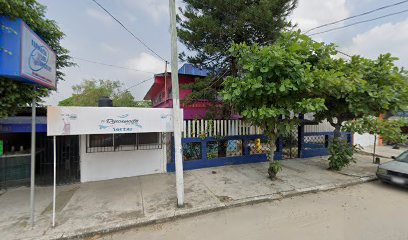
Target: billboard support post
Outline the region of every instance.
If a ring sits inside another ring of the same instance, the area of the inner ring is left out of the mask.
[[[36,139],[36,97],[34,96],[32,100],[32,116],[31,131],[32,129],[31,136],[31,164],[30,185],[30,212],[31,210],[30,219],[31,226],[33,229],[34,225],[34,221],[35,215],[34,217],[35,207],[35,169]],[[34,84],[33,88],[35,94],[36,88],[36,87]]]
[[[52,227],[55,227],[55,223],[56,205],[56,150],[56,136],[53,136],[53,204],[52,223]]]

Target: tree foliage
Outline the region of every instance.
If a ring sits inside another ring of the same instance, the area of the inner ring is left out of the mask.
[[[263,47],[258,45],[250,46],[243,44],[234,45],[231,50],[231,54],[237,58],[240,69],[237,77],[229,77],[224,81],[223,99],[233,104],[235,110],[247,121],[264,129],[268,137],[271,150],[269,157],[273,161],[276,138],[289,132],[299,122],[297,118],[298,114],[310,112],[318,112],[325,109],[324,99],[316,95],[314,91],[318,84],[313,76],[317,64],[321,60],[330,57],[331,46],[315,43],[308,37],[297,32],[283,34],[273,45]]]
[[[184,9],[180,9],[181,15],[178,19],[179,26],[178,30],[178,34],[181,41],[189,50],[195,52],[195,55],[187,57],[188,62],[205,66],[211,69],[218,68],[221,66],[229,65],[233,68],[230,55],[228,55],[228,51],[234,43],[245,43],[249,45],[256,43],[260,45],[264,45],[269,44],[278,38],[281,30],[291,25],[286,19],[296,6],[297,0],[257,0],[253,1],[243,0],[226,0],[222,1],[212,0],[182,0],[186,4]]]
[[[102,97],[107,97],[111,98],[113,102],[113,106],[120,107],[150,107],[151,105],[150,101],[136,101],[131,93],[127,90],[123,91],[121,89],[122,85],[119,81],[105,80],[85,80],[80,84],[72,86],[74,93],[72,96],[66,99],[59,102],[59,106],[98,106],[98,100]]]
[[[12,19],[19,18],[26,22],[29,27],[57,53],[57,79],[62,80],[65,74],[61,72],[62,68],[74,65],[68,55],[69,51],[61,46],[61,41],[64,36],[64,34],[59,28],[55,21],[46,18],[45,15],[46,7],[40,4],[35,0],[0,0],[0,15],[8,17]],[[19,107],[26,106],[32,102],[32,98],[36,96],[39,102],[41,97],[47,96],[50,90],[42,89],[34,91],[33,86],[14,81],[8,78],[0,77],[0,95],[1,99],[0,104],[0,118],[13,114]]]
[[[192,54],[187,56],[184,53],[180,54],[180,58],[196,65],[205,67],[212,72],[212,76],[188,86],[195,89],[194,93],[188,97],[193,102],[201,99],[205,99],[214,102],[218,100],[218,93],[223,87],[222,82],[226,76],[236,76],[238,70],[236,58],[228,52],[234,43],[245,43],[250,46],[256,43],[261,46],[269,44],[273,42],[279,37],[282,30],[291,27],[291,23],[287,19],[296,6],[298,0],[225,0],[221,1],[213,0],[182,0],[185,4],[185,8],[180,10],[181,14],[177,17],[178,23],[178,35],[180,40]],[[222,105],[215,109],[207,109],[213,115],[219,115],[212,110],[218,110],[223,107],[219,112],[223,113],[225,117],[229,117],[231,113],[229,105]]]
[[[269,136],[270,144],[273,144],[277,137],[283,134],[300,122],[295,117],[302,113],[314,112],[316,120],[320,121],[326,118],[335,128],[335,132],[331,150],[333,162],[333,169],[340,169],[349,163],[354,149],[340,140],[340,129],[344,122],[369,116],[377,116],[382,113],[399,111],[406,108],[408,104],[407,72],[395,66],[395,59],[389,54],[380,55],[377,59],[373,60],[357,56],[347,59],[338,58],[335,45],[315,42],[308,37],[297,32],[288,32],[283,34],[273,45],[265,46],[238,44],[231,47],[231,54],[238,59],[239,72],[237,77],[229,77],[224,83],[223,97],[248,121],[263,128]],[[391,130],[388,125],[383,130],[387,129],[389,134]],[[338,154],[343,150],[345,154]]]
[[[399,69],[394,63],[397,59],[388,54],[384,54],[374,60],[365,58],[358,56],[354,56],[349,60],[335,58],[333,57],[322,63],[322,67],[316,73],[315,77],[319,83],[319,92],[325,100],[326,110],[316,114],[315,116],[317,120],[321,120],[326,119],[335,127],[336,137],[338,137],[342,124],[346,121],[362,118],[366,116],[378,116],[382,113],[393,112],[397,112],[404,109],[408,106],[408,95],[407,72],[403,69]]]

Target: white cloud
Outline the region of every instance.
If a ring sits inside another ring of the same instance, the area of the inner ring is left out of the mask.
[[[143,12],[151,17],[155,22],[157,24],[164,18],[168,19],[169,17],[168,10],[169,8],[168,1],[164,0],[136,0],[138,1],[132,0],[127,0],[126,3],[131,7],[134,9],[139,9],[143,10]]]
[[[106,25],[110,25],[112,22],[112,20],[110,16],[109,16],[105,13],[100,10],[99,10],[92,8],[87,8],[86,10],[86,14],[91,17],[97,20],[102,22]]]
[[[363,33],[358,34],[352,38],[352,44],[344,50],[352,54],[356,54],[371,58],[376,58],[379,54],[386,53],[391,53],[394,57],[400,57],[399,64],[403,66],[408,66],[408,45],[406,44],[408,41],[408,18],[403,21],[395,23],[388,23],[377,26]]]
[[[138,56],[127,61],[126,65],[130,68],[133,68],[145,71],[156,73],[164,72],[165,68],[164,70],[165,65],[163,61],[147,53],[143,52]]]
[[[346,5],[346,0],[324,0],[299,0],[298,7],[294,11],[292,15],[292,19],[294,23],[297,23],[300,28],[304,31],[317,26],[344,18],[348,17],[350,14],[350,12]]]

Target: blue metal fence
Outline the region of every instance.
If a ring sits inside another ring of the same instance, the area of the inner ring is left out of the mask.
[[[203,138],[182,138],[183,156],[183,168],[187,170],[210,167],[248,163],[263,162],[267,161],[266,154],[269,148],[267,144],[265,135],[241,135],[237,136],[228,136],[220,138],[211,137]],[[333,132],[321,132],[305,133],[299,130],[298,141],[298,157],[303,158],[328,155],[328,147],[333,136]],[[282,160],[284,145],[282,139],[278,139],[276,145],[275,160]],[[172,145],[172,161],[167,164],[167,171],[171,172],[175,171],[174,154],[174,145]],[[343,138],[352,144],[352,134],[347,132],[342,132]],[[224,152],[220,155],[220,146],[224,143]],[[261,143],[256,146],[257,138]]]
[[[305,158],[317,156],[325,156],[329,154],[328,147],[331,142],[333,138],[334,134],[333,132],[312,132],[308,133],[303,133],[303,136],[300,141],[301,151],[299,155],[301,158]],[[341,132],[342,138],[352,145],[352,134],[349,132]]]
[[[237,164],[261,162],[267,161],[266,152],[267,152],[266,139],[265,135],[244,135],[240,136],[228,136],[220,138],[210,137],[202,139],[202,138],[182,138],[183,152],[183,168],[186,170],[209,167]],[[167,171],[175,171],[174,156],[174,148],[172,154],[172,161],[167,164]],[[281,159],[282,154],[279,148],[280,144],[277,144],[277,150],[275,153],[275,159]],[[225,145],[225,156],[219,156],[219,147],[224,143]],[[256,139],[261,139],[261,147],[257,148],[255,144]]]

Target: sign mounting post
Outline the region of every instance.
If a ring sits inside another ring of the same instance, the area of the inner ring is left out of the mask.
[[[56,89],[56,54],[22,19],[11,19],[0,15],[0,76],[25,83],[34,85],[34,94],[38,86],[52,89]],[[36,97],[33,95],[32,104],[32,124],[31,149],[30,204],[30,219],[31,227],[34,227],[35,217],[34,213],[35,203],[35,162],[36,146],[35,142],[36,138]]]

